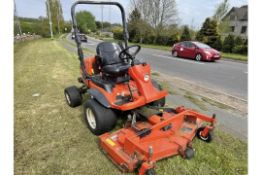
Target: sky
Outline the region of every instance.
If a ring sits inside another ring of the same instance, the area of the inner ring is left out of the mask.
[[[196,29],[199,29],[206,18],[212,16],[218,4],[224,0],[176,0],[179,20],[179,25],[188,25]],[[46,16],[45,0],[15,0],[17,9],[18,16],[27,17],[32,17],[36,18],[40,16]],[[121,18],[120,13],[117,7],[111,7],[105,6],[103,11],[104,21],[108,21],[114,23],[121,23]],[[72,4],[75,0],[60,0],[62,7],[65,20],[71,20],[70,12],[70,8]],[[101,20],[101,6],[79,6],[78,10],[86,10],[91,11],[96,18],[96,20]],[[229,0],[230,4],[230,8],[233,7],[239,7],[243,5],[246,5],[248,0]],[[127,13],[131,12],[130,11],[130,5],[129,0],[113,0],[120,2],[124,7]]]

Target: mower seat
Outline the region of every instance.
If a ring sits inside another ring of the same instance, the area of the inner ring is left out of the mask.
[[[102,70],[102,72],[108,75],[116,76],[120,76],[126,74],[130,65],[131,64],[126,63],[122,60],[119,57],[119,55],[122,50],[118,44],[110,42],[103,42],[99,44],[98,45],[96,50],[97,54],[97,57],[99,60]]]
[[[127,71],[130,66],[130,64],[121,63],[117,63],[119,64],[107,65],[102,68],[103,72],[104,72],[111,75],[119,76],[124,74],[128,72]]]

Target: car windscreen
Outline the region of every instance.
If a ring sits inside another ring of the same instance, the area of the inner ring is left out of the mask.
[[[84,35],[80,34],[80,36],[79,34],[80,38],[85,39],[87,37]]]
[[[205,44],[197,42],[194,42],[195,45],[200,48],[206,49],[210,49],[211,47]]]

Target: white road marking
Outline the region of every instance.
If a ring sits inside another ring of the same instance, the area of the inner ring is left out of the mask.
[[[153,55],[155,56],[165,58],[176,61],[179,61],[192,64],[198,64],[203,65],[206,63],[201,62],[197,62],[193,60],[187,60],[179,58],[177,58],[169,56],[154,54]]]

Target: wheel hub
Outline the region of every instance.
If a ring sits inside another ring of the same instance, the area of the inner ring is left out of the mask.
[[[208,137],[203,137],[202,135],[202,131],[199,132],[199,137],[203,140],[205,141],[208,140]]]
[[[86,118],[90,127],[93,129],[96,129],[96,122],[93,111],[89,108],[87,108],[86,111]]]
[[[201,55],[199,53],[196,57],[196,60],[199,61],[201,60]]]
[[[71,101],[69,96],[66,92],[65,94],[66,99],[69,105],[70,103],[71,105]]]

